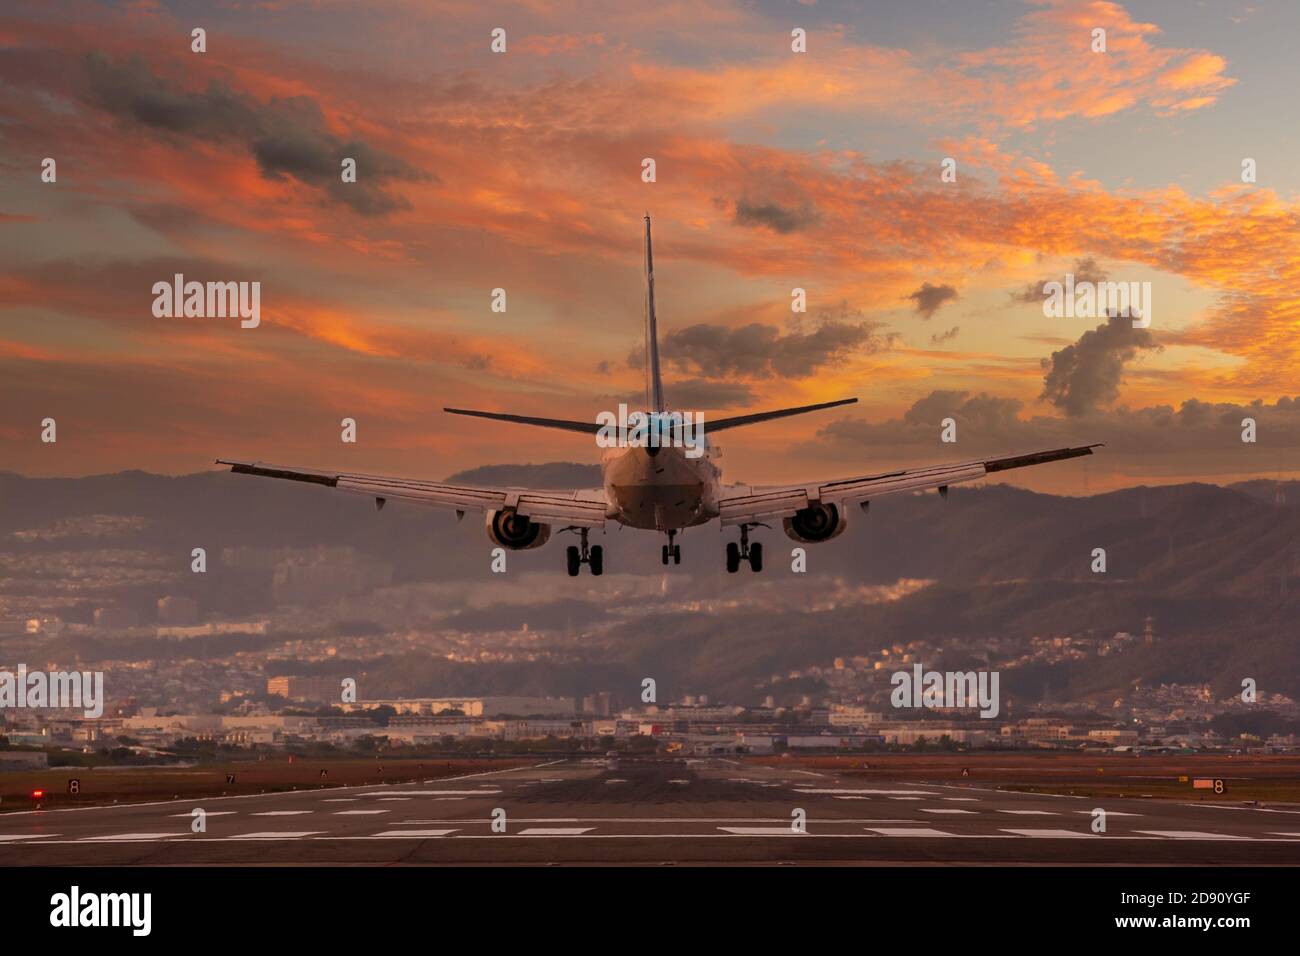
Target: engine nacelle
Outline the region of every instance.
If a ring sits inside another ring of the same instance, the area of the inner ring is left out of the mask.
[[[793,516],[784,518],[783,523],[784,531],[791,539],[804,543],[821,543],[832,539],[843,533],[847,523],[846,517],[841,509],[834,504],[818,502],[796,512]]]
[[[542,546],[549,539],[551,531],[550,525],[534,522],[512,510],[489,511],[486,516],[486,534],[492,542],[510,550],[527,550]]]

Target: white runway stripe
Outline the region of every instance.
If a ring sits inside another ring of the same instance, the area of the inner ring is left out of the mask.
[[[314,811],[308,810],[277,810],[275,811],[267,811],[255,812],[249,815],[256,816],[284,816],[309,814]]]
[[[405,837],[440,837],[455,833],[458,830],[452,829],[417,829],[415,830],[394,830],[384,831],[376,834],[373,836],[382,838]]]
[[[29,839],[45,839],[59,836],[59,834],[50,833],[52,834],[12,834],[10,835],[0,834],[0,843],[4,842]]]
[[[235,815],[238,811],[205,811],[205,817],[212,817],[228,815]],[[173,817],[190,818],[193,816],[192,812],[182,812],[184,813],[170,814],[169,816]]]
[[[1087,832],[1058,829],[1004,829],[1003,832],[1015,834],[1021,836],[1033,838],[1088,838],[1099,835]]]
[[[811,794],[853,794],[899,796],[907,795],[914,796],[939,796],[931,791],[903,789],[892,790],[863,788],[817,788],[795,787],[796,792]]]
[[[1060,815],[1055,811],[1033,810],[998,809],[997,812],[1018,815]]]
[[[754,836],[803,836],[808,834],[801,831],[795,831],[790,825],[782,827],[718,827],[719,830],[735,835]]]
[[[518,831],[518,836],[575,836],[585,834],[596,828],[589,827],[583,828],[558,828],[536,827],[534,828],[528,828]]]
[[[173,832],[161,833],[130,833],[101,836],[86,838],[95,841],[128,841],[151,840],[170,838],[182,835]]]
[[[930,828],[918,827],[909,827],[905,828],[895,827],[866,827],[867,830],[884,836],[897,837],[953,837],[955,834]]]
[[[319,834],[325,831],[260,831],[229,836],[225,838],[230,840],[277,839],[298,839]]]
[[[938,809],[922,808],[920,812],[935,814],[947,814],[951,815],[960,814],[975,814],[975,811],[953,808],[942,808]]]
[[[345,810],[335,811],[334,815],[371,815],[388,813],[390,811],[382,809],[349,809]]]
[[[1198,831],[1163,831],[1134,831],[1142,834],[1177,839],[1214,840],[1250,840],[1250,837],[1224,834],[1220,834]]]
[[[500,787],[489,790],[454,789],[418,790],[386,791],[374,791],[360,794],[361,797],[377,797],[383,799],[406,799],[416,796],[483,796],[501,793]]]

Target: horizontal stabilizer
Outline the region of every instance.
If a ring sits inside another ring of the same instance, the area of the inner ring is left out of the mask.
[[[550,428],[595,435],[599,432],[601,426],[594,422],[583,422],[471,410],[451,408],[444,408],[443,411],[448,413]]]
[[[856,403],[857,397],[798,407],[761,412],[704,422],[706,432],[715,432],[727,429],[836,407]]]

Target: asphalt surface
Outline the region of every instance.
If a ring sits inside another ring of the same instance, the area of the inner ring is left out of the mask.
[[[867,782],[842,774],[709,758],[607,761],[570,759],[433,781],[78,809],[25,811],[0,815],[0,865],[28,865],[624,863],[1025,863],[1243,865],[1300,863],[1300,809],[1018,794],[971,786]],[[1096,806],[1107,811],[1105,834],[1091,830]],[[195,808],[205,811],[206,832],[192,832]],[[492,829],[495,810],[504,811],[504,833]]]

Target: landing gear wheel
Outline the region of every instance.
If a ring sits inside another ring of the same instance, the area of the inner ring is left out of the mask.
[[[729,542],[726,547],[726,566],[728,573],[734,573],[738,572],[740,566],[741,558],[739,545],[735,542]]]
[[[567,569],[568,576],[578,576],[582,561],[580,551],[577,546],[570,546],[566,549]]]
[[[752,572],[757,573],[762,571],[763,565],[763,549],[761,543],[754,543],[749,550],[749,563]]]
[[[670,550],[668,545],[664,545],[662,548],[662,564],[667,565],[669,564],[670,556]]]
[[[681,548],[679,544],[672,549],[673,564],[680,565],[681,559]]]
[[[599,545],[591,546],[588,561],[592,576],[600,576],[603,572],[603,547]]]

